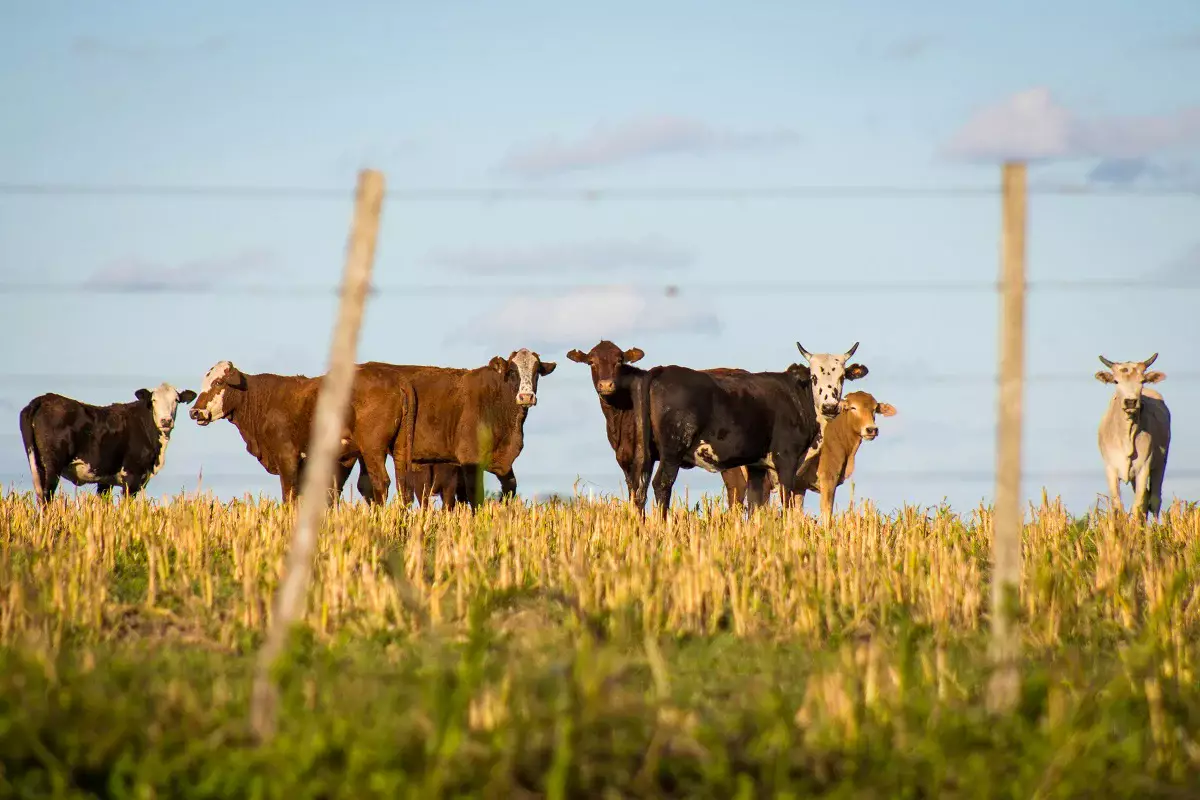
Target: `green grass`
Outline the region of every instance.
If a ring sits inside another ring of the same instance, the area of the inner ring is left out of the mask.
[[[996,717],[985,712],[989,513],[906,510],[887,518],[868,506],[838,517],[829,532],[795,514],[764,513],[746,521],[713,506],[642,525],[623,503],[540,506],[490,504],[476,514],[341,507],[329,513],[314,568],[308,612],[280,665],[279,733],[268,745],[255,744],[247,721],[251,676],[287,544],[292,512],[268,502],[61,502],[40,517],[28,497],[9,495],[0,505],[0,797],[808,797],[1186,797],[1200,787],[1200,691],[1195,672],[1200,615],[1200,512],[1180,507],[1143,529],[1101,515],[1078,521],[1046,502],[1025,529],[1021,609],[1023,689],[1016,712]]]

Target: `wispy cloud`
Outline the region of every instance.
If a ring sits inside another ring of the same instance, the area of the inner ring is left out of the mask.
[[[1017,93],[999,103],[978,110],[943,148],[942,154],[951,160],[989,162],[1013,158],[1042,161],[1090,158],[1132,159],[1187,148],[1200,147],[1200,106],[1182,109],[1172,114],[1085,118],[1060,104],[1046,87],[1037,87]]]
[[[1200,189],[1200,171],[1194,163],[1185,161],[1161,162],[1141,157],[1135,158],[1114,158],[1101,160],[1088,172],[1087,181],[1093,184],[1116,186],[1150,186]]]
[[[1171,260],[1159,270],[1152,274],[1152,277],[1165,280],[1177,280],[1189,283],[1200,282],[1200,241],[1176,258]]]
[[[913,60],[927,53],[941,42],[941,37],[934,34],[914,34],[892,41],[883,48],[882,54],[885,59],[896,61],[904,61]]]
[[[434,251],[427,257],[432,265],[480,275],[507,275],[525,273],[612,271],[633,268],[668,270],[689,267],[694,261],[692,253],[655,236],[647,236],[640,239],[612,239],[571,242],[524,248],[481,248]]]
[[[671,332],[710,335],[719,334],[720,324],[716,314],[694,299],[684,299],[676,294],[665,295],[630,286],[577,289],[554,297],[515,297],[471,321],[462,329],[449,337],[451,341],[495,341],[500,338],[527,347],[579,346],[580,342],[593,342],[602,338],[626,340],[639,334]]]
[[[1177,50],[1200,51],[1200,29],[1168,37],[1165,42],[1168,49]]]
[[[194,260],[171,266],[159,262],[133,257],[117,260],[103,267],[84,281],[85,286],[147,292],[184,289],[204,290],[223,281],[246,273],[270,270],[275,266],[275,256],[267,250],[248,249],[228,256]]]
[[[337,164],[339,168],[351,169],[388,164],[397,160],[418,154],[427,147],[428,141],[422,136],[403,136],[387,141],[380,141],[355,147],[349,148],[338,157]]]
[[[194,55],[211,55],[227,49],[230,40],[224,36],[212,35],[196,41],[170,44],[138,43],[126,43],[116,42],[93,36],[81,36],[72,41],[70,49],[75,56],[90,58],[105,58],[132,61],[146,61]]]
[[[543,177],[569,172],[630,163],[652,158],[673,155],[707,155],[724,152],[767,150],[797,145],[802,137],[792,129],[736,131],[718,128],[698,120],[675,116],[652,116],[635,119],[615,125],[598,125],[587,135],[573,142],[550,138],[515,147],[501,160],[500,170],[531,178]]]

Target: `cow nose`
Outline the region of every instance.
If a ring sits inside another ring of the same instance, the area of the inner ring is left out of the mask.
[[[865,429],[865,433],[869,436],[873,437],[877,435],[879,429],[875,426],[870,426]]]
[[[524,406],[533,406],[537,404],[536,394],[526,392],[522,392],[517,394],[517,404]]]
[[[839,406],[835,401],[831,403],[824,403],[822,406],[822,413],[826,415],[833,415],[837,413]]]
[[[173,427],[173,420],[168,419],[160,420],[160,427],[164,429],[169,429]]]
[[[612,380],[602,380],[597,382],[597,391],[602,394],[611,394],[615,389],[615,382]]]
[[[189,411],[189,417],[194,420],[199,419],[200,411],[199,409],[193,409]]]
[[[1138,402],[1136,399],[1125,399],[1123,402],[1125,410],[1132,410],[1136,409]]]

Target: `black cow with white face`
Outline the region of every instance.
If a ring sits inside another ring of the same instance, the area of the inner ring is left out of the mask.
[[[98,495],[107,497],[113,486],[121,487],[125,496],[136,496],[163,466],[179,403],[189,403],[197,397],[193,390],[180,391],[165,382],[152,391],[144,388],[135,391],[135,401],[101,406],[86,403],[54,393],[44,394],[31,400],[20,412],[20,427],[37,500],[43,504],[52,499],[61,478],[77,486],[96,484]]]

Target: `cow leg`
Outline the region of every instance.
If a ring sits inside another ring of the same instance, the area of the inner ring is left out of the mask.
[[[500,482],[502,497],[507,498],[515,497],[517,488],[517,480],[511,468],[502,474],[498,474],[494,473]]]
[[[1134,486],[1134,501],[1135,517],[1140,521],[1144,520],[1148,515],[1148,510],[1150,468],[1150,464],[1146,463],[1140,471],[1135,475]]]
[[[680,467],[678,462],[669,461],[666,457],[661,457],[658,468],[654,475],[653,482],[656,500],[659,506],[661,516],[664,521],[668,519],[671,495]]]
[[[363,493],[370,503],[386,503],[391,480],[387,473],[386,460],[387,450],[373,450],[369,453],[364,453],[359,468],[368,475],[368,486],[372,490],[370,494]],[[360,486],[362,481],[360,476]]]
[[[1110,465],[1106,465],[1106,475],[1109,494],[1112,506],[1116,509],[1118,513],[1124,513],[1124,508],[1120,494],[1120,477],[1116,469]]]
[[[111,492],[113,487],[110,485],[101,483],[96,485],[96,492],[97,496],[107,500],[111,498]]]
[[[483,471],[476,464],[462,464],[461,469],[461,478],[468,505],[474,510],[481,504],[484,484]]]
[[[745,504],[751,513],[762,506],[766,501],[765,489],[766,469],[761,467],[746,467],[746,482],[744,492]]]
[[[1149,511],[1155,516],[1156,520],[1161,518],[1162,488],[1165,475],[1166,461],[1165,455],[1162,461],[1154,465],[1151,471],[1149,486]]]

